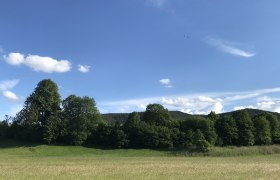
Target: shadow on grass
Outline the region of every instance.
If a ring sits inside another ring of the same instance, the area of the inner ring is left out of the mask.
[[[238,147],[234,146],[220,147],[212,147],[210,151],[205,153],[199,152],[193,148],[182,148],[184,149],[176,148],[165,148],[161,149],[151,148],[120,148],[100,146],[96,145],[85,144],[79,147],[91,148],[98,150],[104,151],[104,153],[116,150],[125,150],[119,152],[124,153],[128,150],[130,151],[136,150],[141,152],[141,150],[148,150],[142,152],[147,152],[152,151],[163,152],[159,154],[170,156],[187,157],[195,157],[199,156],[202,157],[204,156],[223,157],[242,156],[259,155],[280,154],[280,145],[255,146],[244,146]],[[11,139],[0,139],[0,149],[9,148],[13,148],[26,147],[30,149],[35,151],[36,147],[42,145],[49,145],[41,142],[30,142],[18,141]],[[70,145],[63,143],[55,143],[48,146],[60,146],[71,147],[74,145]],[[115,151],[118,152],[120,151]]]
[[[108,151],[113,150],[149,150],[163,152],[167,154],[167,155],[176,156],[193,156],[193,155],[197,156],[198,154],[203,155],[203,153],[198,153],[196,152],[192,149],[183,149],[167,148],[163,148],[159,149],[155,148],[123,148],[109,147],[97,145],[87,144],[83,144],[82,147],[95,149],[100,150]],[[6,139],[0,138],[0,148],[11,148],[26,147],[31,148],[31,149],[41,145],[58,146],[66,146],[64,147],[74,146],[64,143],[60,143],[48,144],[41,142],[28,142],[11,139]]]
[[[42,143],[36,142],[30,142],[18,141],[11,139],[0,139],[0,148],[9,148],[24,147],[34,147],[40,145],[42,145]]]

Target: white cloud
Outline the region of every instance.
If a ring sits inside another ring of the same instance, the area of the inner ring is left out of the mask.
[[[84,65],[79,64],[78,67],[78,71],[83,72],[81,73],[85,73],[89,72],[89,71],[91,67],[92,66]]]
[[[138,105],[139,109],[145,110],[147,105],[141,104]]]
[[[24,65],[28,67],[37,72],[41,72],[52,73],[54,72],[61,73],[65,72],[70,71],[71,67],[71,63],[67,60],[57,60],[50,57],[46,57],[35,55],[28,55],[26,56],[20,53],[11,53],[7,56],[4,56],[4,58],[8,64],[20,66],[20,65]]]
[[[274,100],[274,99],[267,96],[264,96],[257,98],[255,105],[251,105],[241,106],[234,107],[234,110],[238,110],[247,108],[256,109],[266,110],[267,111],[280,112],[280,101],[276,100]]]
[[[59,61],[50,57],[43,57],[36,55],[28,55],[25,59],[25,65],[26,65],[35,71],[39,72],[40,71],[48,73],[51,73],[56,72],[61,73],[65,72],[70,71],[71,67],[71,63],[67,60],[61,60]]]
[[[160,97],[154,97],[138,99],[133,99],[117,101],[105,102],[100,102],[99,104],[102,109],[107,112],[122,112],[143,111],[148,104],[154,103],[158,103],[163,105],[170,110],[177,110],[191,114],[207,114],[213,111],[217,113],[220,113],[234,109],[235,110],[247,108],[257,108],[271,111],[280,112],[280,101],[275,100],[268,97],[267,95],[270,94],[280,93],[280,88],[273,88],[269,89],[259,89],[250,91],[232,92],[228,92],[204,93],[194,94],[176,95]],[[251,102],[255,102],[255,105],[243,105],[244,101],[248,101]],[[241,104],[240,106],[231,106],[237,104]]]
[[[259,97],[257,100],[256,108],[257,107],[259,109],[271,111],[275,111],[279,106],[280,108],[280,103],[278,101],[274,100],[271,98],[267,96],[262,96],[264,97]]]
[[[224,52],[230,54],[237,56],[239,56],[243,57],[248,58],[252,57],[256,55],[256,53],[243,50],[237,47],[235,47],[238,43],[231,42],[219,39],[212,38],[208,38],[206,39],[207,43]]]
[[[237,106],[232,109],[236,111],[237,110],[248,109],[246,108],[252,109],[256,109],[257,107],[250,105],[248,106]]]
[[[19,80],[7,80],[5,81],[1,81],[0,84],[0,91],[1,91],[3,96],[9,100],[15,101],[19,100],[18,96],[14,93],[11,91],[9,90],[12,89],[18,84]]]
[[[19,99],[16,94],[8,90],[6,90],[2,92],[3,96],[9,100],[15,101],[19,100]]]
[[[0,81],[0,91],[3,91],[11,89],[15,87],[19,82],[19,80],[17,79],[13,80]]]
[[[216,102],[211,109],[213,109],[211,110],[218,114],[223,112],[223,107],[224,107],[222,103],[220,102]]]
[[[174,110],[180,110],[184,112],[186,112],[190,114],[207,114],[213,111],[217,113],[219,113],[223,112],[223,103],[221,99],[220,98],[214,99],[210,97],[202,96],[197,96],[199,97],[194,96],[192,97],[185,97],[169,98],[163,97],[161,103],[169,109]]]
[[[169,0],[146,0],[150,5],[156,7],[156,8],[160,8],[164,7],[164,6],[167,2]]]
[[[20,53],[10,53],[8,56],[4,55],[4,58],[8,64],[15,65],[19,66],[20,65],[24,63],[24,55]]]
[[[157,98],[143,98],[141,99],[132,99],[124,100],[108,101],[100,102],[97,104],[101,112],[102,113],[106,113],[111,112],[109,113],[120,112],[128,112],[137,111],[141,111],[145,110],[147,105],[149,104],[158,102],[159,99]]]
[[[215,102],[215,100],[209,97],[203,96],[198,96],[199,101],[204,102],[211,102],[209,103]]]
[[[277,104],[273,101],[262,101],[264,102],[259,102],[257,103],[257,107],[260,109],[268,110],[272,108],[273,106],[273,105]]]
[[[167,78],[166,78],[159,80],[160,85],[161,84],[165,86],[164,87],[168,88],[172,88],[171,80]]]
[[[240,94],[235,95],[226,97],[224,100],[229,102],[234,101],[242,100],[244,99],[248,99],[252,98],[257,97],[261,94],[263,94],[261,91],[257,90],[255,91],[257,92],[240,92]]]

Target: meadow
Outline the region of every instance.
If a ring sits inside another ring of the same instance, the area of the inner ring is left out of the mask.
[[[113,150],[107,149],[90,148],[78,146],[73,146],[21,145],[11,144],[8,146],[0,146],[0,179],[162,179],[223,179],[279,179],[280,165],[280,146],[274,146],[235,147],[219,148],[214,148],[209,154],[192,154],[181,151],[164,151],[144,149],[139,150],[135,149],[117,149]]]

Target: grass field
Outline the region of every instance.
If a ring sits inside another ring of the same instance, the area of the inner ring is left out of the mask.
[[[35,146],[18,146],[13,145],[0,148],[0,179],[97,179],[171,179],[270,179],[280,179],[280,161],[279,146],[254,147],[244,148],[216,148],[206,156],[201,156],[201,154],[192,154],[194,157],[187,157],[182,155],[190,155],[190,154],[165,151],[143,150],[106,150],[82,147],[34,145]]]

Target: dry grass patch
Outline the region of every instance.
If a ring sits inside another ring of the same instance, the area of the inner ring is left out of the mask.
[[[280,155],[271,155],[269,156],[243,157],[164,157],[89,157],[77,157],[73,158],[69,157],[43,157],[13,158],[10,160],[3,158],[7,160],[0,160],[0,179],[137,179],[192,179],[279,179],[280,165]]]

